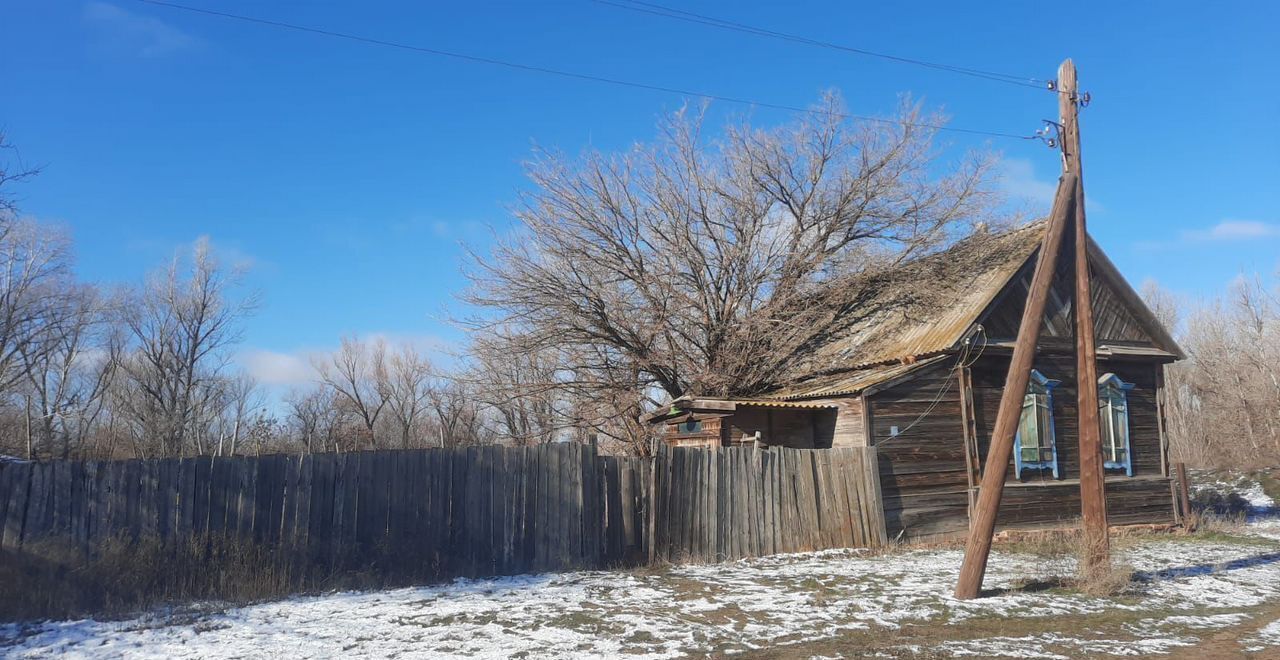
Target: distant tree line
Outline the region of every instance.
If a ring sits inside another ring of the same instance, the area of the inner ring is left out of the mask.
[[[1177,296],[1151,281],[1144,285],[1142,293],[1151,308],[1168,328],[1172,329],[1188,359],[1166,366],[1166,417],[1173,458],[1195,466],[1247,468],[1280,464],[1280,273],[1273,279],[1241,275],[1223,292],[1201,301]]]

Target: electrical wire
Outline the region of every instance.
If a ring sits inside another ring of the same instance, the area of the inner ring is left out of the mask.
[[[1004,132],[954,127],[928,123],[915,123],[883,118],[759,101],[737,97],[701,92],[674,87],[630,81],[503,60],[347,33],[191,6],[160,0],[134,0],[141,3],[261,25],[386,47],[526,71],[619,86],[676,94],[733,104],[834,117],[839,119],[854,120],[983,136],[1025,140],[1039,139],[1037,135],[1021,135]]]
[[[984,79],[999,82],[1038,89],[1048,89],[1048,80],[1016,75],[898,56],[769,29],[719,18],[640,0],[591,0],[596,3],[630,11],[643,13],[732,31],[830,49]]]
[[[982,355],[987,345],[985,327],[980,324],[977,327],[978,332],[983,338],[977,354],[970,357],[972,349],[972,341],[966,340],[964,346],[944,380],[944,385],[939,389],[938,393],[928,407],[908,425],[898,431],[894,437],[903,435],[935,410],[945,396],[949,391],[954,380],[953,377],[959,369],[971,367]]]

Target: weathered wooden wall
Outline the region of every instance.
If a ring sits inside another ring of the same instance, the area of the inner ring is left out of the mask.
[[[809,403],[820,403],[835,406],[832,411],[825,411],[816,418],[815,431],[815,444],[820,447],[864,447],[868,446],[863,415],[863,403],[860,397],[847,396],[838,398],[810,400]]]
[[[912,378],[869,396],[870,427],[879,463],[879,477],[883,491],[884,513],[889,536],[916,537],[967,532],[969,487],[959,388],[949,360],[917,371]]]
[[[1008,365],[1008,356],[989,352],[967,370],[953,370],[949,361],[918,371],[912,378],[869,396],[872,433],[879,461],[886,525],[890,538],[901,534],[909,538],[962,535],[967,532],[969,506],[985,460]],[[1119,471],[1109,471],[1107,479],[1109,518],[1116,524],[1173,522],[1174,511],[1157,407],[1159,365],[1151,361],[1103,360],[1098,373],[1115,373],[1136,386],[1129,392],[1131,445],[1135,475],[1129,478]],[[1047,377],[1063,381],[1054,391],[1054,420],[1061,479],[1055,479],[1049,471],[1025,470],[1019,480],[1010,466],[999,518],[999,528],[1053,526],[1079,516],[1079,466],[1074,356],[1043,354],[1033,364]]]
[[[817,548],[873,546],[884,541],[872,449],[811,451],[778,448],[664,449],[653,459],[602,456],[581,444],[555,444],[529,448],[484,447],[284,456],[201,458],[91,462],[12,463],[0,466],[0,547],[12,551],[77,550],[89,556],[109,540],[174,542],[224,535],[288,549],[317,561],[337,561],[389,553],[401,560],[427,562],[442,576],[476,576],[642,564],[654,557],[710,561]]]
[[[1167,476],[1157,407],[1158,363],[1136,360],[1100,360],[1098,366],[1098,374],[1115,373],[1126,382],[1134,384],[1134,388],[1128,392],[1131,444],[1135,477]],[[1053,411],[1061,479],[1076,479],[1079,475],[1079,457],[1078,452],[1076,374],[1074,357],[1069,355],[1045,355],[1037,357],[1034,367],[1047,377],[1062,381],[1053,391]],[[997,355],[984,358],[972,368],[979,457],[984,462],[1008,363],[1007,357]],[[1035,481],[1054,482],[1049,471],[1024,471],[1022,482]],[[1017,480],[1010,468],[1008,482],[1014,484]]]

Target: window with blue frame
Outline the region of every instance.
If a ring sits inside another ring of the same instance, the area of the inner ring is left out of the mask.
[[[1015,476],[1020,479],[1023,471],[1028,469],[1049,470],[1055,479],[1059,477],[1053,414],[1053,390],[1061,381],[1047,378],[1037,370],[1032,370],[1015,439]]]
[[[690,418],[680,424],[678,428],[680,433],[697,433],[702,431],[702,421]]]
[[[1130,444],[1128,392],[1134,388],[1133,384],[1124,382],[1112,372],[1099,377],[1098,393],[1100,432],[1104,457],[1104,465],[1106,469],[1124,470],[1126,476],[1133,476],[1132,452]]]

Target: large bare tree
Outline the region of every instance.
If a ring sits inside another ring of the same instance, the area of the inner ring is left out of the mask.
[[[944,161],[933,139],[941,119],[906,101],[896,116],[884,122],[847,121],[837,98],[827,98],[803,119],[772,129],[733,124],[714,141],[703,135],[703,116],[681,111],[661,122],[658,140],[614,155],[591,152],[577,158],[540,150],[527,168],[533,187],[514,211],[519,228],[487,254],[474,256],[469,273],[472,285],[464,299],[486,311],[468,322],[477,329],[502,328],[513,360],[551,350],[571,359],[559,373],[592,405],[618,420],[638,418],[651,395],[674,398],[690,391],[712,395],[751,394],[784,378],[789,363],[856,311],[859,288],[836,285],[939,247],[989,215],[996,198],[988,186],[992,157],[970,152],[954,162]]]

